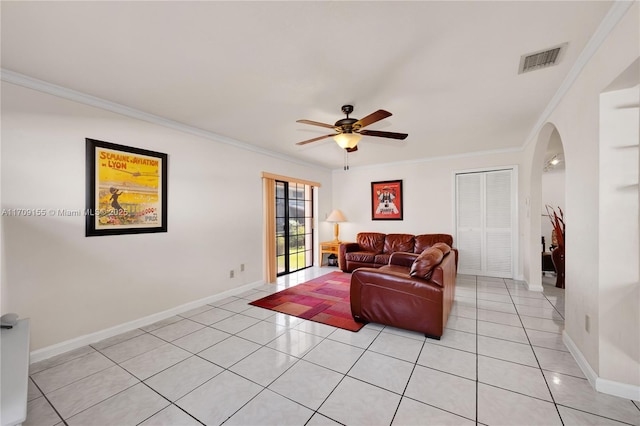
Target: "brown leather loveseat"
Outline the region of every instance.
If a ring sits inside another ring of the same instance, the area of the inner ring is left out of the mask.
[[[350,297],[352,316],[357,322],[373,322],[419,332],[439,340],[443,333],[454,300],[456,273],[456,250],[447,250],[449,245],[437,244],[420,254],[397,252],[392,254],[388,265],[377,268],[360,268],[354,271],[351,278]]]
[[[420,235],[404,234],[389,234],[370,232],[357,233],[356,243],[347,243],[340,245],[339,256],[339,265],[342,271],[347,272],[351,272],[360,267],[368,267],[379,268],[388,264],[392,253],[399,252],[404,252],[420,254],[426,249],[439,242],[452,246],[453,242],[453,237],[448,234],[424,234]]]

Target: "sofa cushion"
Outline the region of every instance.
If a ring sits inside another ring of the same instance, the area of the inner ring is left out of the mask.
[[[377,265],[387,265],[389,264],[389,260],[391,256],[391,253],[387,254],[380,254],[376,255],[374,259],[374,263]]]
[[[390,254],[396,252],[413,252],[414,248],[414,235],[408,234],[387,234],[384,242],[384,246],[383,253],[387,253]]]
[[[440,264],[444,257],[443,252],[436,248],[429,248],[421,253],[411,266],[410,272],[410,276],[427,279],[430,279],[434,267]]]
[[[386,234],[380,233],[359,233],[356,240],[362,252],[382,253],[383,251],[385,238]]]
[[[414,253],[422,253],[425,249],[430,248],[434,244],[438,242],[443,242],[451,247],[453,243],[453,237],[448,234],[423,234],[415,236]]]
[[[445,243],[441,242],[437,242],[439,243],[436,243],[431,247],[436,248],[443,252],[444,257],[445,256],[450,253],[451,249],[451,247]]]
[[[360,252],[350,252],[346,253],[345,258],[348,262],[349,261],[364,263],[374,263],[376,254],[375,253],[358,251]]]

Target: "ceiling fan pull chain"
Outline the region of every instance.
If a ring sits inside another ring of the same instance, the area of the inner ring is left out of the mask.
[[[344,152],[345,154],[345,163],[344,170],[347,171],[349,170],[348,157],[348,152],[345,148]]]

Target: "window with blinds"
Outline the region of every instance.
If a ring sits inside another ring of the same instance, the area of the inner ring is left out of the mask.
[[[459,251],[459,273],[510,278],[514,277],[515,246],[514,240],[515,234],[515,173],[513,169],[497,170],[456,174],[456,244]]]

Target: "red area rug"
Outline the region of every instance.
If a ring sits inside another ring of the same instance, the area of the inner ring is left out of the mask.
[[[350,284],[351,274],[340,272],[332,272],[327,274],[252,302],[250,304],[256,306],[344,329],[352,331],[359,331],[364,325],[354,321],[351,314],[350,301]]]

